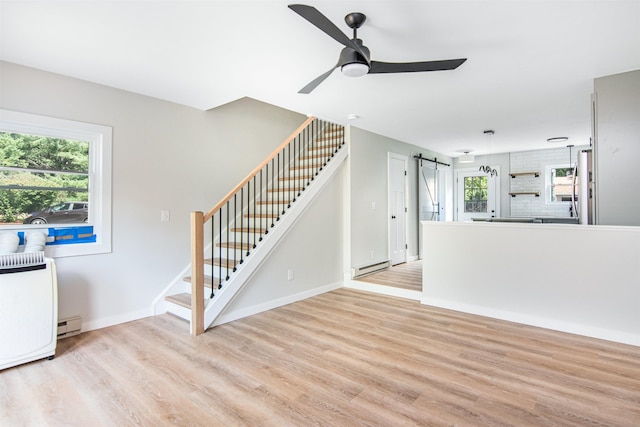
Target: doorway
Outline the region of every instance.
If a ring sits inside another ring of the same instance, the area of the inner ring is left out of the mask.
[[[474,218],[492,218],[500,216],[499,207],[499,170],[497,170],[498,175],[492,176],[483,172],[474,170],[458,170],[456,175],[457,189],[457,221],[470,221]]]
[[[403,263],[407,261],[406,227],[407,223],[406,186],[408,157],[393,153],[388,153],[388,184],[389,228],[389,250],[391,265]]]

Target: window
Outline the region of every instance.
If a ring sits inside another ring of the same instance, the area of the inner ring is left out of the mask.
[[[488,188],[488,176],[469,176],[464,178],[464,212],[478,213],[479,212],[487,212]]]
[[[49,236],[46,252],[48,256],[57,257],[111,252],[111,127],[102,126],[4,110],[0,110],[0,231],[12,230],[20,233],[38,229]]]
[[[576,182],[574,187],[574,168],[567,164],[563,165],[550,165],[546,167],[545,179],[546,183],[546,203],[571,203],[574,192],[577,200],[578,194],[578,187]]]

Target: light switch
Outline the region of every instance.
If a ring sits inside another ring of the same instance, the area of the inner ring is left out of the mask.
[[[161,222],[169,222],[170,220],[170,211],[168,210],[161,210]]]

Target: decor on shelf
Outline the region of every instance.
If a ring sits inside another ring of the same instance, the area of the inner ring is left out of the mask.
[[[496,169],[487,164],[488,165],[484,165],[480,166],[479,171],[489,174],[491,177],[498,176],[498,173]],[[482,132],[487,136],[487,156],[489,153],[490,139],[491,137],[495,132],[492,130],[486,130]]]

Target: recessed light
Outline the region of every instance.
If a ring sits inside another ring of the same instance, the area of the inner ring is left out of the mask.
[[[360,116],[356,114],[348,114],[347,119],[350,120],[355,120],[360,118]]]
[[[553,137],[547,139],[547,142],[551,143],[564,142],[565,142],[570,138],[566,137]]]

